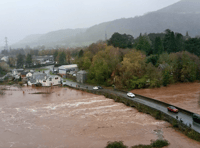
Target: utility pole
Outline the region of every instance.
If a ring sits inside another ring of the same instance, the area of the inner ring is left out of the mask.
[[[7,37],[5,37],[5,45],[4,50],[7,50],[8,52],[8,44]]]
[[[107,34],[105,30],[105,41],[107,41]]]

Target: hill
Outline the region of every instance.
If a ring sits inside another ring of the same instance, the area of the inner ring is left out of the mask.
[[[188,31],[190,36],[194,37],[200,34],[200,2],[199,0],[181,0],[181,1],[157,11],[149,13],[145,15],[139,17],[129,18],[124,18],[112,21],[99,24],[86,29],[77,29],[71,30],[73,29],[61,30],[52,32],[39,36],[37,39],[31,40],[25,44],[26,38],[22,41],[16,44],[16,45],[20,46],[24,46],[28,44],[31,46],[43,45],[48,46],[57,46],[55,45],[70,47],[87,45],[93,42],[100,40],[105,40],[105,33],[107,33],[107,38],[110,38],[113,33],[116,32],[130,34],[135,37],[139,36],[140,33],[155,33],[162,32],[167,29],[184,34]]]

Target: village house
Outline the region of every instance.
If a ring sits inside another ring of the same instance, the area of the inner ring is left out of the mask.
[[[26,78],[26,74],[29,72],[24,72],[26,71],[22,72],[21,73],[21,78]]]
[[[28,79],[28,85],[30,86],[35,85],[39,83],[42,85],[40,86],[50,86],[57,85],[61,84],[61,77],[56,75],[51,75],[49,76],[45,73],[35,73],[32,75],[32,79],[31,77],[29,81]]]
[[[12,75],[21,75],[22,72],[24,72],[24,69],[13,69],[12,71]]]
[[[44,56],[33,56],[32,59],[34,65],[39,64],[37,63],[44,65],[49,64],[47,65],[54,64],[54,59],[53,55],[46,55]]]
[[[57,85],[61,84],[61,77],[56,75],[53,75],[49,76],[45,77],[45,78],[42,83],[42,86],[50,86]]]
[[[28,72],[26,75],[27,78],[31,78],[33,76],[33,72]]]

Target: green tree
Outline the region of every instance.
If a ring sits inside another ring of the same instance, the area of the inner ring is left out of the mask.
[[[136,45],[136,49],[138,49],[143,51],[147,54],[145,55],[149,55],[152,51],[151,44],[152,46],[152,44],[148,36],[146,34],[144,35],[139,37],[137,42]]]
[[[89,57],[85,56],[87,57],[84,57],[82,63],[83,61],[83,66],[81,67],[85,70],[89,69],[91,65],[91,59],[90,61]]]
[[[185,41],[185,50],[198,56],[200,56],[200,38],[189,38],[189,39]]]
[[[56,50],[53,55],[54,59],[55,62],[58,55],[58,51]]]
[[[172,31],[168,29],[165,31],[164,44],[163,42],[164,47],[164,51],[169,52],[167,53],[182,51],[184,46],[184,44],[183,35],[179,33],[176,33],[176,34]]]
[[[155,40],[154,48],[153,53],[154,54],[159,54],[163,53],[164,50],[162,41],[160,37],[156,37]]]
[[[66,56],[65,52],[61,52],[59,56],[59,64],[65,64],[66,62]]]
[[[170,46],[171,34],[172,31],[170,29],[166,29],[165,31],[164,42],[163,40],[164,51],[166,51],[167,52],[171,50],[170,48],[172,48]]]
[[[24,55],[20,54],[18,54],[17,57],[17,67],[19,68],[23,68],[24,62]]]
[[[151,55],[146,58],[146,63],[152,63],[155,67],[159,58],[159,56],[157,55]]]
[[[121,62],[121,66],[119,68],[120,73],[119,76],[116,81],[118,83],[121,85],[120,83],[122,82],[122,84],[124,87],[130,88],[131,86],[130,80],[135,76],[135,77],[140,78],[144,75],[144,72],[143,65],[145,65],[145,58],[146,56],[141,53],[143,52],[134,49],[128,52],[128,53],[124,55],[123,61]],[[119,82],[120,80],[121,82]]]
[[[83,55],[84,51],[81,49],[78,54],[78,56],[80,59]]]
[[[133,36],[124,34],[120,34],[116,32],[117,33],[114,33],[108,41],[108,45],[113,45],[115,47],[124,48],[122,49],[127,48],[132,48],[133,46],[134,40]]]
[[[93,57],[91,66],[90,67],[89,72],[90,70],[89,79],[93,82],[95,82],[101,84],[108,85],[112,85],[107,83],[111,77],[112,72],[115,71],[116,67],[120,60],[120,54],[119,49],[117,49],[112,46],[107,46],[105,50],[100,51]]]
[[[32,58],[31,54],[27,54],[26,61],[27,68],[28,66],[29,68],[32,64]]]
[[[177,32],[175,40],[176,42],[176,52],[183,51],[184,49],[184,39],[182,34],[178,33]]]
[[[170,43],[168,52],[171,53],[172,52],[176,52],[177,51],[176,47],[177,48],[176,46],[175,35],[173,31],[172,31],[170,35]]]
[[[169,78],[170,80],[169,73],[170,75],[169,71],[165,70],[167,71],[164,71],[163,78],[163,86],[167,86],[170,82]]]

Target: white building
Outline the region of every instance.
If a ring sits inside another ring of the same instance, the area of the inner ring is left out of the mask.
[[[77,64],[74,64],[70,65],[63,65],[59,67],[58,68],[58,73],[61,74],[66,74],[66,72],[74,71],[78,71],[78,67]]]
[[[50,86],[57,85],[61,84],[61,77],[56,75],[52,75],[48,76],[47,75],[46,73],[35,73],[37,74],[33,74],[33,78],[32,78],[28,81],[28,85],[31,86],[34,84],[41,83],[43,87],[44,86]]]
[[[8,62],[9,59],[8,56],[5,56],[0,59],[3,61]]]
[[[26,75],[27,78],[31,78],[33,75],[33,73],[32,72],[28,72]]]
[[[42,86],[50,86],[57,85],[61,84],[61,77],[56,75],[53,75],[46,77],[46,79],[45,79],[41,82],[42,84]]]

